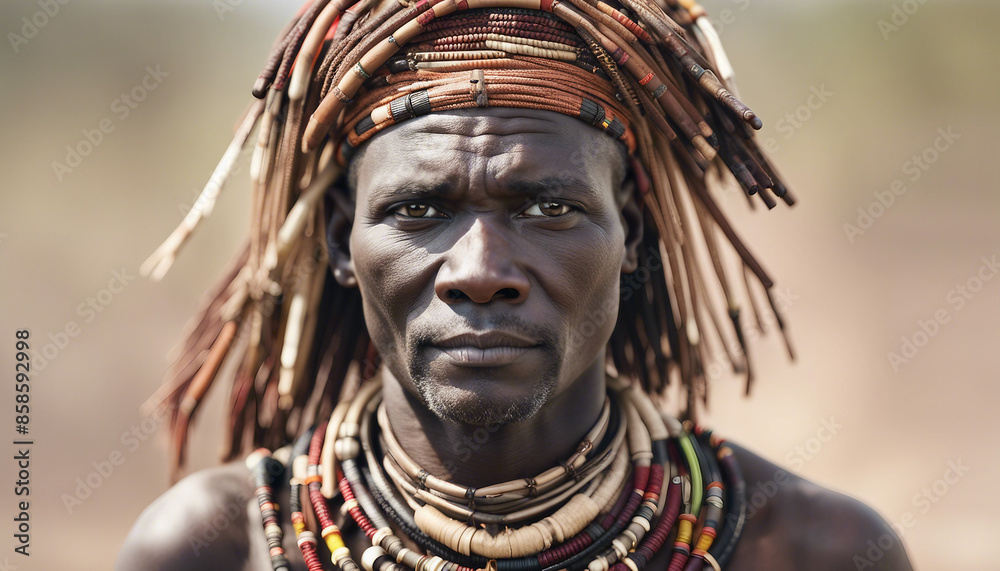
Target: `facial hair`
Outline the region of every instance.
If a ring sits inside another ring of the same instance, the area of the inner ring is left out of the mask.
[[[488,323],[470,327],[476,330],[496,329],[520,332],[540,341],[538,349],[543,352],[545,367],[538,372],[532,390],[515,399],[504,399],[502,403],[490,398],[489,391],[476,391],[458,388],[442,381],[432,374],[432,368],[426,357],[426,348],[432,345],[433,341],[443,338],[439,327],[415,327],[410,337],[414,341],[409,344],[408,373],[423,403],[439,418],[468,425],[497,427],[525,421],[535,415],[549,400],[555,392],[562,368],[561,353],[558,349],[558,335],[549,327],[528,323],[515,316],[508,315],[491,318]],[[476,384],[486,386],[492,383],[503,383],[501,375],[493,369],[483,368],[476,371],[482,376]]]

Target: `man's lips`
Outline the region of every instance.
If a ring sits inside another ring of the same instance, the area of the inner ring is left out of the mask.
[[[509,332],[494,330],[480,333],[469,332],[456,335],[431,343],[432,345],[443,348],[473,347],[480,349],[487,349],[501,347],[513,347],[524,348],[538,345],[537,341]]]
[[[538,347],[539,343],[533,340],[510,332],[494,331],[480,333],[465,333],[456,335],[431,343],[432,348],[439,351],[456,365],[470,367],[496,367],[510,364],[528,352]]]

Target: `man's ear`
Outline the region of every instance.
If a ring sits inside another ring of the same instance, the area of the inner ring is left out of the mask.
[[[640,164],[633,157],[630,161],[630,166],[618,194],[623,226],[625,231],[625,251],[622,263],[622,273],[633,273],[638,267],[638,251],[643,235],[643,219],[641,199],[637,190],[643,187],[647,180]]]
[[[327,194],[331,201],[327,204],[332,204],[331,212],[327,226],[326,246],[331,270],[336,280],[342,287],[349,288],[357,287],[357,282],[355,270],[349,247],[351,230],[353,226],[354,212],[354,204],[345,189],[333,187]]]

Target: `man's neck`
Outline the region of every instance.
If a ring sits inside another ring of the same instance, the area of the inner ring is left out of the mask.
[[[599,417],[605,398],[604,362],[599,357],[574,384],[552,398],[534,415],[525,421],[501,426],[477,426],[441,419],[433,413],[416,397],[407,393],[387,370],[383,371],[384,384],[383,397],[394,434],[403,448],[418,465],[431,474],[465,486],[478,487],[537,475],[570,456]]]

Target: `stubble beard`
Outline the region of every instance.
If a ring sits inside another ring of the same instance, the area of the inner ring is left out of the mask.
[[[556,359],[546,359],[551,365],[539,373],[532,390],[517,398],[490,398],[482,392],[464,389],[442,382],[432,376],[428,366],[419,359],[411,360],[410,376],[422,400],[431,412],[442,419],[469,425],[497,427],[522,422],[532,417],[548,402],[555,392],[558,382],[560,367]],[[483,383],[503,382],[499,380],[488,379]]]

